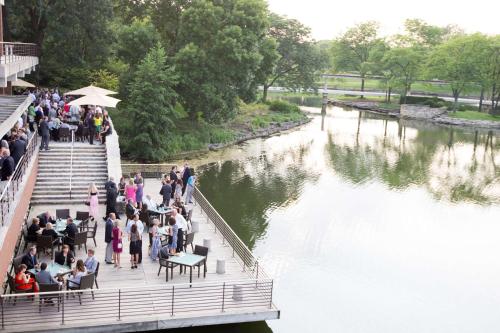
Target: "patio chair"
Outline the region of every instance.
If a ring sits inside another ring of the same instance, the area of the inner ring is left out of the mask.
[[[7,272],[7,276],[9,288],[11,294],[17,294],[30,293],[34,292],[34,289],[17,289],[14,277],[8,273]],[[13,297],[14,301],[13,300],[13,305],[15,306],[17,298],[18,297]],[[33,297],[32,301],[34,299]]]
[[[71,287],[69,285],[70,280],[67,280],[67,289],[70,290],[80,290],[93,289],[93,287],[95,280],[95,273],[90,273],[92,274],[88,274],[81,277],[80,283],[72,282],[71,283],[75,286]],[[82,303],[81,296],[83,292],[78,292],[77,295],[78,296],[80,305],[82,305]],[[94,295],[93,291],[91,291],[92,299],[94,299]],[[68,293],[67,298],[70,297]]]
[[[159,265],[160,265],[157,276],[158,275],[159,277],[162,267],[165,267],[166,269],[166,280],[168,283],[168,273],[169,267],[171,270],[171,278],[173,278],[173,268],[179,265],[172,263],[168,261],[169,255],[165,256],[164,252],[160,250],[158,253],[159,261]]]
[[[22,230],[22,234],[24,242],[23,251],[25,251],[31,243],[32,244],[36,244],[36,241],[30,240],[28,238],[28,233],[27,226],[24,226]]]
[[[196,244],[193,254],[203,256],[206,258],[195,266],[198,267],[198,278],[200,275],[200,267],[203,263],[204,265],[204,277],[206,277],[206,271],[207,273],[206,264],[209,248],[197,245]]]
[[[70,209],[57,209],[56,212],[56,219],[68,219],[66,218],[70,217]]]
[[[62,141],[70,141],[70,137],[71,137],[70,133],[70,129],[69,128],[65,128],[61,127],[58,131],[59,140]]]
[[[82,224],[85,221],[89,220],[90,216],[89,217],[89,212],[78,211],[77,210],[75,219],[78,220],[82,221]]]
[[[80,250],[82,245],[83,245],[85,249],[85,252],[87,252],[87,245],[86,247],[87,239],[87,231],[83,231],[83,232],[76,233],[73,246],[75,247],[78,246]]]
[[[58,239],[53,240],[52,236],[37,235],[37,250],[38,257],[39,259],[40,255],[42,249],[46,255],[47,253],[47,249],[51,250],[52,259],[53,258],[54,252],[54,246],[58,243]]]
[[[39,284],[39,311],[41,314],[42,310],[42,304],[47,302],[48,301],[52,301],[53,297],[57,299],[57,307],[58,313],[60,310],[60,305],[62,301],[62,297],[63,297],[61,293],[44,295],[43,293],[46,292],[59,292],[60,288],[59,284]]]
[[[195,233],[188,233],[185,238],[184,240],[183,249],[184,247],[184,252],[187,252],[187,246],[190,245],[191,245],[192,252],[194,252],[193,244],[194,238]]]
[[[14,273],[21,264],[22,264],[22,260],[24,256],[24,254],[22,254],[18,256],[14,258],[13,257],[12,264],[12,268],[14,271]],[[12,270],[11,271],[12,273]]]
[[[97,229],[97,222],[95,222],[92,228],[92,229],[87,228],[87,239],[92,238],[96,247],[97,247],[96,238],[95,240]]]
[[[186,221],[189,222],[191,222],[193,211],[193,209],[192,209],[190,210],[189,210]]]

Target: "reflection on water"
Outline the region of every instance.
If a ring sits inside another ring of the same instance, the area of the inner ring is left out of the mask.
[[[497,332],[500,324],[496,309],[500,307],[499,215],[500,191],[498,164],[499,140],[495,133],[442,127],[425,123],[399,120],[337,107],[327,109],[323,115],[318,107],[309,110],[316,113],[312,122],[296,131],[251,142],[207,155],[199,163],[201,190],[249,247],[260,257],[269,273],[276,278],[274,299],[282,310],[282,319],[267,323],[274,332]],[[262,332],[262,323],[245,325],[251,332]]]

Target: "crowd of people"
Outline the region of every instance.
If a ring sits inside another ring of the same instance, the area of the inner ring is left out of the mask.
[[[74,96],[61,96],[58,90],[37,89],[26,91],[32,101],[27,111],[23,117],[30,131],[33,132],[36,126],[38,127],[42,140],[41,149],[49,149],[48,144],[50,140],[59,141],[59,137],[60,129],[66,128],[69,130],[74,130],[76,138],[82,140],[88,139],[89,143],[93,146],[95,140],[105,143],[106,136],[112,134],[112,129],[107,111],[102,109],[101,107],[70,105],[70,103],[74,98]]]

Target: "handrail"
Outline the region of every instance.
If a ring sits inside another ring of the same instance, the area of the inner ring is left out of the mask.
[[[71,142],[70,161],[70,171],[69,190],[69,198],[72,199],[72,186],[73,168],[73,158],[74,140],[74,131],[71,131]]]
[[[7,42],[0,42],[0,63],[5,64],[14,62],[20,60],[24,59],[27,57],[38,57],[39,52],[39,48],[37,44],[29,43]]]
[[[69,324],[73,327],[89,327],[88,319],[92,318],[95,325],[112,324],[124,319],[128,322],[143,322],[160,318],[165,321],[177,315],[199,316],[201,310],[206,314],[216,315],[246,312],[265,311],[273,310],[272,296],[273,290],[273,281],[269,279],[244,280],[192,283],[151,285],[121,288],[76,290],[4,295],[0,296],[0,311],[1,329],[20,329],[27,330],[56,329],[63,325]],[[52,298],[53,302],[57,303],[58,311],[42,310],[41,298],[45,297]],[[80,296],[85,305],[79,306]],[[32,318],[27,322],[22,318]],[[35,302],[29,300],[33,297]],[[38,299],[33,296],[38,295]]]
[[[251,273],[255,275],[257,279],[261,278],[269,278],[258,261],[250,250],[232,229],[205,197],[199,189],[195,187],[193,192],[193,196],[196,202],[206,214],[208,219],[214,224],[216,232],[218,230],[222,235],[223,239],[228,242],[233,249],[233,257],[235,252],[241,260],[244,268],[248,267]]]
[[[0,204],[1,210],[2,226],[5,225],[5,219],[11,208],[11,200],[13,200],[18,189],[19,185],[22,181],[27,168],[33,154],[38,145],[38,131],[39,130],[35,129],[30,138],[26,147],[26,151],[19,161],[11,177],[7,182],[0,196]],[[5,203],[8,207],[4,208]]]

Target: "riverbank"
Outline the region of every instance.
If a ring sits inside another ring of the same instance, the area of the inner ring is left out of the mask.
[[[456,115],[450,116],[446,113],[433,117],[424,118],[410,117],[403,117],[400,112],[400,110],[384,107],[380,105],[381,103],[370,101],[362,101],[356,102],[352,101],[330,100],[329,104],[342,107],[349,107],[369,112],[400,118],[408,118],[417,119],[441,125],[461,127],[493,130],[500,131],[500,121],[485,120],[479,119],[472,119],[460,118],[459,111]]]
[[[195,124],[183,122],[178,127],[181,132],[175,134],[174,142],[180,142],[184,145],[177,144],[175,149],[166,162],[188,160],[196,158],[211,151],[216,151],[226,147],[242,143],[249,140],[267,137],[291,130],[309,122],[310,119],[305,112],[293,104],[281,102],[278,103],[272,102],[268,104],[245,104],[241,106],[236,117],[224,124],[220,125],[211,125],[200,123]],[[124,154],[121,159],[129,163],[141,163],[141,161],[135,161],[129,158]]]

